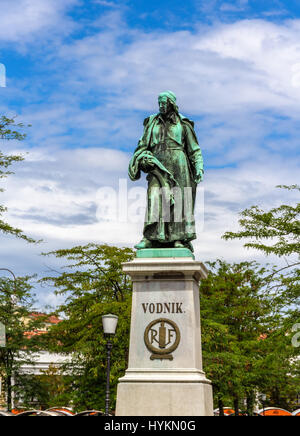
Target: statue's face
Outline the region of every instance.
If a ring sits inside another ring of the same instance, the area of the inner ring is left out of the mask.
[[[172,106],[169,100],[166,96],[160,96],[158,100],[159,110],[161,114],[165,114],[169,113],[172,109]]]

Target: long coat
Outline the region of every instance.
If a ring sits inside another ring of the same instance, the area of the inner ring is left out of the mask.
[[[149,173],[147,177],[148,183],[147,208],[143,234],[149,240],[158,246],[167,246],[175,241],[188,242],[196,238],[194,214],[194,210],[196,191],[196,174],[203,169],[203,158],[194,129],[194,123],[187,118],[180,114],[173,113],[166,121],[158,114],[152,115],[144,120],[144,132],[129,164],[129,177],[133,180],[139,180],[142,170]],[[145,170],[148,156],[152,156],[153,167]]]

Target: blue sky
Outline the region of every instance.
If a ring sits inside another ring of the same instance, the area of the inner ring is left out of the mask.
[[[258,255],[244,250],[241,243],[231,243],[228,258],[228,243],[219,239],[224,232],[237,226],[238,212],[253,204],[268,208],[296,197],[274,188],[279,184],[299,183],[300,53],[300,6],[298,1],[218,0],[157,1],[63,0],[0,0],[0,63],[5,65],[7,73],[7,87],[0,87],[0,114],[17,114],[20,121],[32,124],[25,142],[19,143],[1,143],[1,150],[27,153],[26,161],[15,168],[16,174],[2,183],[6,190],[0,202],[8,206],[7,220],[45,242],[39,247],[32,247],[8,237],[2,237],[0,249],[1,266],[13,269],[19,275],[34,272],[41,274],[50,266],[38,255],[42,251],[93,241],[133,246],[140,237],[142,224],[102,221],[97,214],[97,191],[104,186],[117,187],[120,178],[126,179],[128,161],[142,131],[142,119],[157,110],[157,94],[168,88],[176,93],[180,111],[194,120],[205,163],[204,202],[205,221],[195,245],[197,257],[203,261],[222,256],[230,260],[241,260]],[[39,294],[41,304],[56,303],[52,293],[45,290]],[[128,189],[145,185],[144,179],[136,184],[128,181]]]

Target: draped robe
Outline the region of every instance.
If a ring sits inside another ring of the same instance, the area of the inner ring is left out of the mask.
[[[196,238],[194,211],[196,192],[196,176],[203,167],[203,158],[194,129],[194,123],[179,113],[173,112],[166,120],[159,114],[152,115],[144,120],[144,132],[129,164],[129,176],[131,180],[138,180],[141,175],[141,170],[145,170],[149,156],[154,164],[146,170],[148,183],[147,200],[147,208],[143,234],[145,238],[151,241],[157,246],[167,246],[176,241],[188,242]]]

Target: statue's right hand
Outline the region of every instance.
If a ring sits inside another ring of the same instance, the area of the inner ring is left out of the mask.
[[[140,168],[143,172],[147,173],[153,169],[155,165],[154,161],[152,156],[145,156],[140,162]]]

